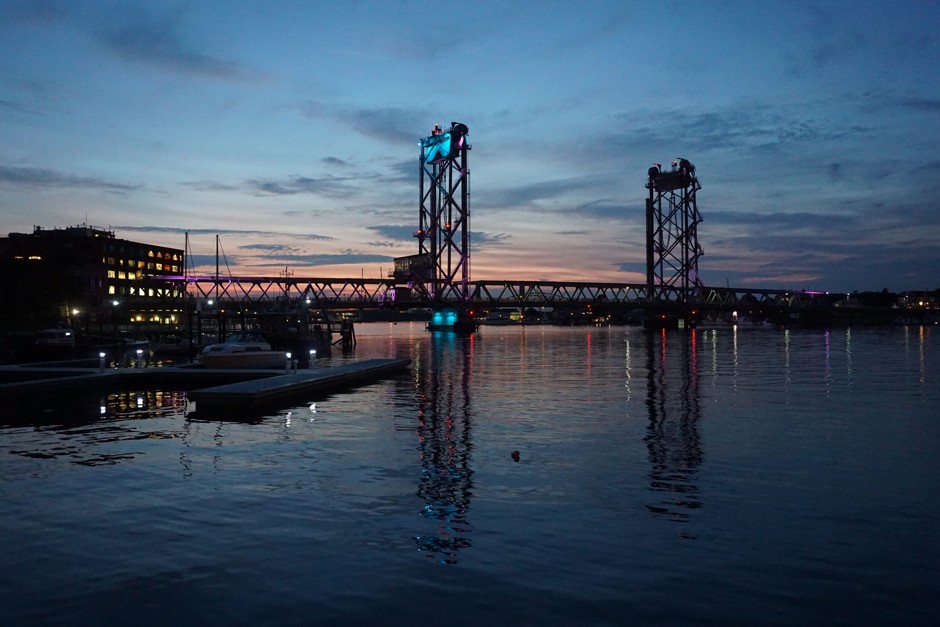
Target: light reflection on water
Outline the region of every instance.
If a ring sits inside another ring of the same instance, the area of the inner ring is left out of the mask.
[[[412,624],[435,612],[454,624],[623,624],[788,624],[927,623],[937,610],[939,548],[931,533],[938,514],[940,411],[937,334],[929,328],[810,331],[735,327],[649,333],[633,328],[487,328],[470,338],[428,333],[414,325],[360,327],[355,359],[408,356],[414,361],[409,373],[245,421],[201,420],[180,391],[124,392],[26,416],[5,416],[0,435],[0,527],[8,544],[0,577],[0,624],[261,624]]]

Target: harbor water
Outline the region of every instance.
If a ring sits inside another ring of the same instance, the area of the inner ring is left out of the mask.
[[[0,625],[840,625],[932,625],[940,609],[940,326],[815,330],[739,327],[651,332],[635,327],[485,327],[471,337],[429,333],[417,324],[359,325],[355,353],[331,361],[408,356],[412,367],[402,374],[244,420],[202,416],[183,390],[125,390],[101,397],[60,399],[0,413]]]

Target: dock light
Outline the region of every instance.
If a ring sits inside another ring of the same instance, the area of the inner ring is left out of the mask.
[[[311,368],[315,367],[316,355],[317,357],[317,352],[314,348],[309,351],[309,367]]]
[[[210,299],[207,300],[207,304],[208,306],[212,306],[214,304],[214,300],[210,298]]]
[[[119,305],[119,301],[117,300],[112,300],[112,306],[116,307]]]
[[[102,372],[104,370],[106,353],[104,352],[99,352],[99,368]]]
[[[137,367],[140,368],[142,367],[142,360],[143,350],[138,348],[136,352],[137,356]]]
[[[285,374],[289,374],[290,373],[291,361],[292,354],[290,352],[286,352],[285,355]]]

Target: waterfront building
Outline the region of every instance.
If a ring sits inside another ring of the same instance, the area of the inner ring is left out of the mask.
[[[184,250],[116,238],[113,231],[83,224],[64,228],[47,229],[37,226],[32,233],[11,233],[5,238],[0,238],[0,283],[4,296],[0,305],[0,323],[9,331],[27,331],[52,326],[67,326],[93,333],[106,327],[110,329],[175,324],[182,315],[182,296],[171,282],[159,280],[161,276],[182,275],[185,267]]]

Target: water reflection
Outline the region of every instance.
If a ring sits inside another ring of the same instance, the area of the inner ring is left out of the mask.
[[[157,419],[183,414],[187,406],[186,394],[180,391],[122,391],[99,396],[78,396],[59,403],[17,408],[12,423],[23,427],[21,441],[26,447],[10,449],[9,453],[36,459],[63,459],[75,464],[90,466],[108,466],[137,458],[143,452],[134,446],[128,448],[127,443],[144,440],[176,439],[178,435],[170,422]],[[55,433],[55,437],[46,436],[46,431]],[[34,433],[35,437],[26,437],[27,433]]]
[[[417,406],[417,433],[422,472],[417,494],[425,503],[421,513],[423,517],[436,523],[435,533],[419,535],[414,538],[419,550],[444,563],[453,564],[457,562],[457,552],[472,545],[469,535],[471,526],[467,518],[473,484],[470,462],[472,449],[471,434],[470,391],[474,337],[462,337],[447,333],[432,333],[430,340],[430,350],[426,359],[416,359],[413,365]]]
[[[0,408],[0,424],[45,426],[90,424],[102,420],[144,419],[187,414],[190,408],[186,393],[179,390],[127,390],[101,394],[91,394],[51,395],[33,402],[8,406]]]
[[[703,451],[697,425],[700,415],[699,395],[698,350],[699,332],[694,329],[686,332],[651,332],[646,334],[647,362],[647,405],[649,413],[649,423],[644,440],[647,446],[650,468],[650,490],[663,498],[646,506],[652,512],[676,522],[687,522],[694,510],[702,506],[695,476],[703,460]]]

